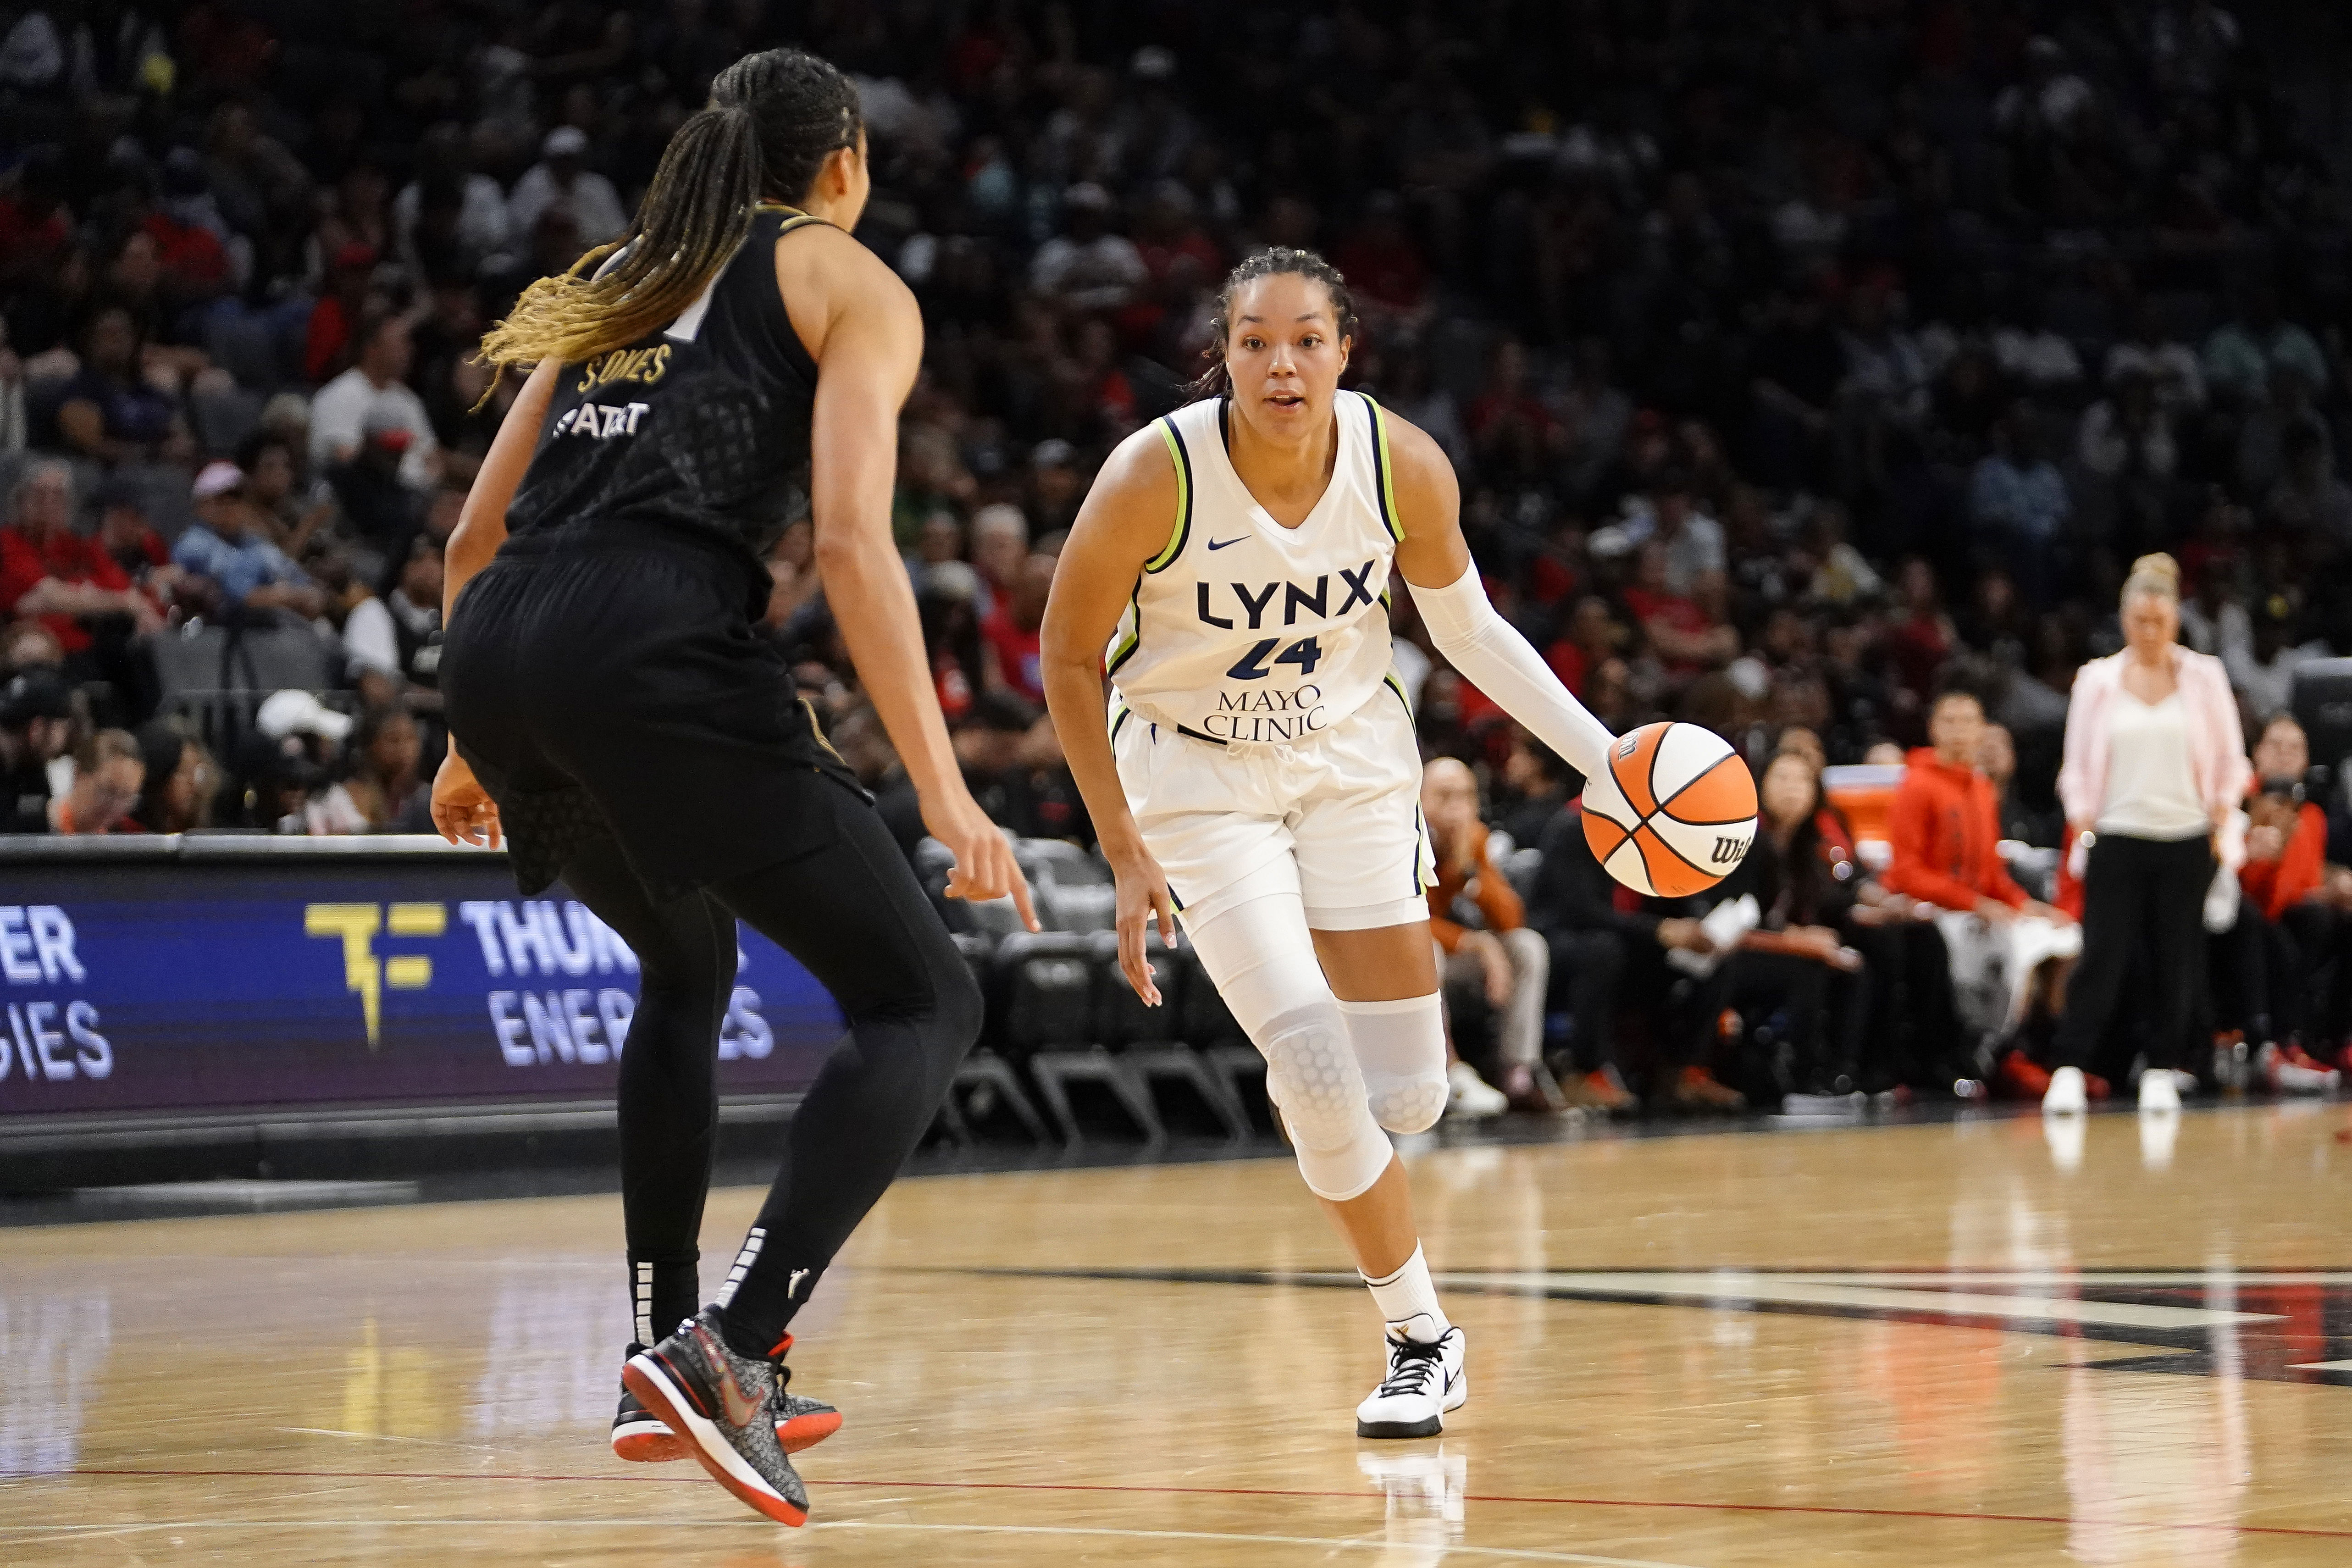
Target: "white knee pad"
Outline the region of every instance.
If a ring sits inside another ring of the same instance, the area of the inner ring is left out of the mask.
[[[1293,1010],[1269,1022],[1260,1047],[1266,1059],[1268,1097],[1279,1107],[1307,1185],[1319,1196],[1341,1202],[1362,1194],[1383,1173],[1393,1152],[1368,1107],[1365,1085],[1339,1003],[1327,1000]]]
[[[1363,1080],[1370,1111],[1380,1126],[1393,1133],[1421,1132],[1436,1124],[1448,1100],[1444,1033],[1439,996],[1433,994],[1402,1000],[1339,1003]]]
[[[1393,1152],[1370,1110],[1349,1024],[1322,974],[1297,893],[1285,890],[1245,900],[1186,925],[1201,961],[1240,1026],[1268,1061],[1267,1092],[1280,1109],[1307,1185],[1318,1195],[1339,1202],[1362,1194],[1383,1172]]]

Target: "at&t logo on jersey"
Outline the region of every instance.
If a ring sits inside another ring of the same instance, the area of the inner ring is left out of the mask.
[[[624,435],[635,435],[642,416],[650,410],[650,404],[633,402],[625,405],[585,404],[558,417],[551,427],[551,437],[576,435],[605,439]]]

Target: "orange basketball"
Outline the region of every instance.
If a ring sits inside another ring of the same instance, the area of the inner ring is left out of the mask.
[[[1589,781],[1582,797],[1584,831],[1596,858],[1613,879],[1644,895],[1681,897],[1705,891],[1738,866],[1752,843],[1757,826],[1758,798],[1754,781],[1746,764],[1717,734],[1692,724],[1655,722],[1635,729],[1611,744],[1606,773]]]

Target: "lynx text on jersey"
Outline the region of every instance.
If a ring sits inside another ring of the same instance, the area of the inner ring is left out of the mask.
[[[1297,582],[1279,581],[1253,585],[1238,583],[1228,584],[1235,614],[1246,614],[1248,630],[1258,630],[1269,616],[1277,593],[1281,595],[1281,626],[1296,625],[1303,609],[1312,621],[1343,620],[1360,605],[1369,606],[1375,603],[1386,584],[1373,575],[1382,563],[1374,558],[1353,569],[1343,566],[1337,571],[1345,587],[1345,595],[1336,611],[1326,610],[1333,593],[1329,574],[1318,574],[1311,594]],[[1213,584],[1205,581],[1196,582],[1196,618],[1200,624],[1223,630],[1234,630],[1236,621],[1234,616],[1220,616],[1213,612]]]

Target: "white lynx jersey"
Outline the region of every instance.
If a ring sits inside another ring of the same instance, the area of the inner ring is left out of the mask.
[[[1180,500],[1168,544],[1144,568],[1107,653],[1115,730],[1122,710],[1216,744],[1289,744],[1311,739],[1352,714],[1379,691],[1391,668],[1387,585],[1400,528],[1395,518],[1385,417],[1370,397],[1341,390],[1335,396],[1338,450],[1328,489],[1299,527],[1284,528],[1252,497],[1232,466],[1224,438],[1225,400],[1196,402],[1154,422],[1176,465]]]

